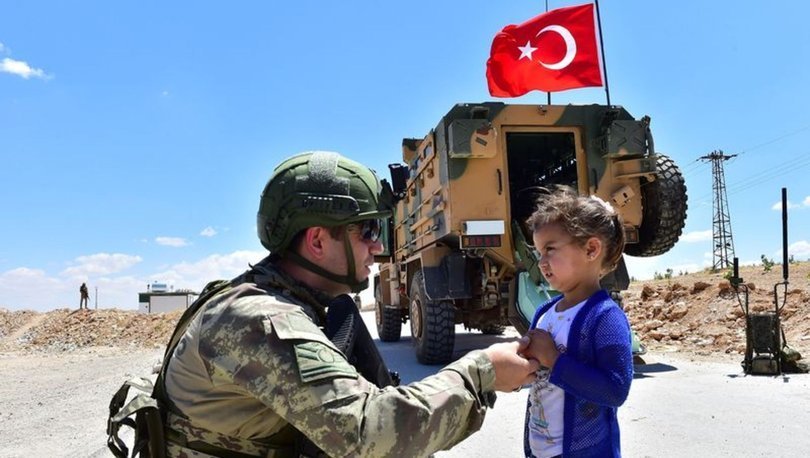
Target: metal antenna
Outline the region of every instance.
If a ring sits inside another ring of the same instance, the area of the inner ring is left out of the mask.
[[[722,150],[717,150],[699,159],[712,161],[713,185],[713,215],[713,270],[732,267],[732,260],[735,256],[733,240],[725,184],[723,162],[737,155],[725,155]]]

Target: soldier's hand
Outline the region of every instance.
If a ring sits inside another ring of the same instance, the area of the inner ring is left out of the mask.
[[[535,372],[539,369],[540,365],[538,361],[531,359],[526,359],[518,353],[523,348],[525,348],[527,343],[522,338],[521,341],[495,344],[484,350],[490,359],[495,369],[495,390],[508,392],[513,391],[523,385],[531,382],[535,376]]]
[[[543,367],[549,368],[553,367],[559,355],[559,352],[553,339],[549,333],[543,330],[532,329],[524,337],[530,337],[530,345],[525,350],[521,352],[524,356],[538,360]]]

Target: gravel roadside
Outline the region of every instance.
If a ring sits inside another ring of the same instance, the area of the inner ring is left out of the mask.
[[[159,360],[163,350],[123,349],[96,346],[67,353],[13,352],[0,354],[0,372],[4,381],[0,386],[0,457],[106,457],[111,455],[106,446],[106,423],[110,398],[127,378],[136,375],[149,375],[153,364]]]
[[[636,375],[629,398],[619,411],[624,456],[632,457],[757,456],[807,456],[810,440],[805,430],[810,421],[810,374],[787,374],[780,376],[743,376],[737,356],[697,356],[687,353],[648,353],[645,365],[636,366]],[[106,422],[110,397],[128,377],[148,375],[162,353],[161,349],[94,347],[65,353],[27,352],[0,352],[0,370],[4,382],[0,387],[0,457],[63,456],[99,457],[111,456],[106,447]],[[449,451],[437,453],[436,457],[516,457],[522,454],[522,425],[526,396],[525,391],[500,395],[495,408],[488,414],[483,429]],[[380,348],[387,360],[396,361],[405,381],[417,379],[438,368],[419,365],[408,357],[411,353],[409,341],[383,343]],[[481,347],[480,335],[463,335],[460,344]]]

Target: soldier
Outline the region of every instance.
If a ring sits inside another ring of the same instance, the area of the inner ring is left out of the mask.
[[[532,379],[539,363],[517,355],[524,342],[501,343],[468,354],[431,376],[405,386],[380,388],[359,374],[323,332],[327,306],[337,296],[365,289],[375,254],[381,253],[380,220],[391,215],[384,188],[372,170],[332,152],[310,152],[288,158],[276,168],[261,197],[257,226],[260,240],[271,254],[231,283],[232,287],[209,300],[190,323],[166,368],[164,387],[169,406],[165,430],[169,456],[383,456],[414,457],[449,448],[479,429],[487,409],[494,404],[494,391],[511,391]]]
[[[80,287],[80,309],[85,308],[85,309],[89,309],[88,303],[89,299],[89,296],[88,289],[85,283],[82,283]]]

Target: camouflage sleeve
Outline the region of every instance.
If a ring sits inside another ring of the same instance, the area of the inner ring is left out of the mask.
[[[380,389],[360,376],[313,322],[305,314],[285,312],[269,316],[263,322],[264,335],[261,340],[243,339],[240,345],[226,346],[228,352],[211,360],[214,365],[219,361],[228,362],[216,369],[230,374],[234,383],[242,387],[307,436],[330,456],[425,456],[456,444],[480,428],[486,411],[494,402],[494,370],[488,357],[481,351],[472,352],[432,376],[405,386]]]

